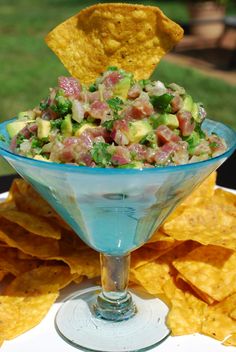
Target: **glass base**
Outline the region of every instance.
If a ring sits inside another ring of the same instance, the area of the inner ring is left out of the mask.
[[[103,319],[97,317],[94,308],[98,295],[101,291],[101,287],[92,287],[78,292],[70,297],[63,303],[56,316],[55,323],[56,328],[61,337],[74,346],[83,350],[104,352],[143,351],[150,349],[159,343],[168,336],[170,332],[165,323],[166,316],[168,312],[168,307],[159,299],[142,292],[136,291],[135,293],[131,290],[133,301],[137,308],[137,312],[134,316],[127,320],[116,322]]]

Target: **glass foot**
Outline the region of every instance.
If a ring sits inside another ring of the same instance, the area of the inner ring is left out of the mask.
[[[170,332],[165,323],[165,319],[168,312],[168,307],[159,299],[142,292],[130,290],[132,294],[133,301],[137,308],[137,312],[134,316],[127,320],[117,322],[101,319],[96,316],[94,309],[98,295],[101,291],[101,287],[92,287],[78,292],[70,297],[63,303],[56,316],[55,322],[56,328],[61,337],[74,346],[83,350],[107,352],[140,351],[145,351],[155,346],[168,336]]]

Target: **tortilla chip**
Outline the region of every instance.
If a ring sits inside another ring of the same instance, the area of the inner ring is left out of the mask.
[[[4,340],[12,339],[38,325],[48,312],[51,307],[56,300],[58,296],[58,292],[53,292],[53,293],[36,296],[31,297],[31,296],[20,297],[10,296],[0,296],[0,320],[1,338]]]
[[[231,345],[236,346],[236,323],[235,319],[231,317],[231,312],[235,310],[236,302],[236,294],[233,294],[221,302],[212,306],[209,306],[205,313],[205,318],[202,327],[201,332],[207,335],[217,339],[221,341],[224,341],[224,345]]]
[[[209,176],[184,200],[181,204],[185,206],[194,205],[201,203],[203,199],[207,199],[213,197],[213,196],[215,192],[216,178],[217,174],[218,173],[214,172]]]
[[[116,66],[134,74],[136,79],[142,79],[149,78],[159,61],[183,36],[183,29],[164,15],[158,7],[138,5],[113,3],[114,4],[99,4],[86,8],[59,25],[48,34],[46,38],[46,43],[55,53],[73,77],[80,79],[84,83],[90,83],[94,81],[100,73],[106,70],[107,66]]]
[[[0,271],[0,283],[8,273],[9,272],[3,271],[1,268]]]
[[[13,248],[0,248],[0,271],[7,272],[8,272],[16,276],[20,275],[22,273],[26,272],[35,268],[42,263],[39,259],[29,260],[19,259],[17,254],[17,250]]]
[[[186,283],[191,288],[195,295],[201,299],[205,302],[209,304],[214,304],[212,303],[216,302],[214,299],[204,292],[203,292],[193,285],[193,284],[180,274],[177,274],[176,278],[176,282],[182,281]]]
[[[145,246],[146,248],[155,249],[158,255],[155,257],[159,257],[161,256],[170,250],[182,243],[181,241],[178,241],[171,237],[167,235],[160,231],[157,232],[156,231],[150,240],[149,240]]]
[[[16,210],[7,210],[3,211],[0,211],[0,218],[2,217],[12,222],[17,224],[22,227],[26,230],[36,235],[49,238],[60,239],[61,235],[61,232],[59,227],[54,224],[51,223],[42,217],[36,215],[30,214]]]
[[[177,240],[184,241],[190,239],[206,245],[210,244],[225,247],[231,249],[236,250],[236,217],[225,211],[223,205],[215,201],[214,195],[209,202],[186,208],[182,214],[171,220],[167,220],[163,226],[163,231]]]
[[[220,205],[222,210],[230,215],[235,216],[236,218],[236,194],[231,193],[226,191],[222,189],[216,189],[215,191],[214,198],[214,202]]]
[[[36,192],[32,186],[23,179],[15,179],[12,184],[9,193],[15,205],[16,209],[24,212],[28,214],[28,213],[36,215],[42,217],[50,218],[50,222],[54,224],[53,219],[57,224],[66,229],[70,229],[69,225],[65,222],[47,202],[40,196],[38,192]]]
[[[80,276],[85,276],[88,278],[94,278],[100,275],[100,267],[99,254],[88,247],[87,249],[82,251],[74,250],[68,251],[69,247],[61,247],[60,250],[60,254],[57,256],[48,258],[48,259],[61,260],[67,264],[70,268],[72,274],[76,273]]]
[[[205,293],[217,301],[220,301],[236,291],[236,275],[235,271],[236,265],[236,253],[231,250],[221,247],[209,245],[210,246],[202,246],[195,249],[184,257],[178,259],[173,262],[174,267],[179,271],[184,278],[199,290]]]
[[[25,230],[21,227],[8,221],[8,220],[1,218],[0,236],[0,240],[6,242],[10,247],[17,248],[23,252],[30,255],[35,256],[39,258],[47,258],[51,256],[56,256],[59,252],[59,248],[58,241],[54,239],[48,238],[44,238],[33,234]]]
[[[50,265],[39,267],[25,273],[17,277],[6,287],[4,291],[4,295],[25,297],[32,296],[36,296],[45,294],[49,294],[53,292],[57,292],[59,289],[63,288],[69,284],[78,275],[72,275],[68,267],[64,265]]]
[[[183,200],[179,206],[173,211],[167,219],[166,222],[168,222],[181,215],[186,208],[200,204],[207,202],[208,202],[211,197],[213,197],[214,193],[215,193],[216,177],[217,176],[216,172],[213,172],[210,176],[205,179],[187,198]]]
[[[4,340],[7,338],[8,334],[10,335],[11,333],[15,328],[17,324],[17,320],[19,316],[19,312],[16,306],[16,302],[15,297],[0,296],[0,340]]]
[[[173,260],[177,258],[185,255],[194,248],[199,245],[190,241],[179,245],[168,252],[164,255],[153,261],[139,267],[135,268],[131,267],[130,274],[130,280],[141,285],[151,294],[162,294],[164,285],[171,277],[176,275],[177,271],[175,269],[172,265]]]
[[[204,319],[207,304],[203,302],[192,294],[191,289],[185,284],[180,285],[170,278],[163,287],[164,292],[167,297],[171,303],[171,308],[168,315],[167,320],[167,326],[170,328],[172,335],[176,336],[180,335],[191,334],[196,333],[201,331],[202,323]]]
[[[142,246],[142,247],[132,252],[131,257],[131,268],[135,269],[148,263],[149,262],[150,262],[161,256],[161,252],[158,252],[154,247],[154,249],[147,246]]]

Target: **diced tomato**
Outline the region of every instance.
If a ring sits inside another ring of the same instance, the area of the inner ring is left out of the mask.
[[[135,99],[139,97],[142,91],[142,90],[139,84],[136,84],[134,85],[129,89],[128,94],[128,98]]]
[[[169,143],[165,143],[161,148],[160,146],[159,150],[155,153],[154,160],[156,163],[161,165],[166,163],[172,154],[177,150],[178,150],[178,144],[173,142],[167,142]]]
[[[38,128],[38,125],[36,123],[32,123],[34,124],[28,126],[29,131],[32,133],[36,133]]]
[[[77,98],[78,98],[82,90],[82,88],[80,83],[76,78],[70,77],[66,77],[62,76],[58,78],[58,86],[64,90],[66,96],[71,96]]]
[[[174,113],[175,113],[180,110],[183,104],[183,100],[179,95],[175,95],[173,99],[172,99],[170,104],[171,106],[171,112]]]
[[[188,163],[189,157],[188,149],[188,145],[187,142],[183,141],[182,141],[178,143],[178,147],[174,152],[173,156],[172,157],[172,161],[175,163],[173,164],[179,165]]]
[[[209,142],[205,140],[201,140],[201,142],[194,148],[194,152],[192,153],[196,156],[199,156],[205,154],[210,155],[211,153],[211,149],[209,145]]]
[[[94,91],[96,92],[88,92],[87,94],[87,98],[89,102],[89,103],[93,103],[94,101],[98,101],[100,97],[100,95],[98,91]],[[86,94],[84,93],[80,94],[83,96]],[[84,101],[86,101],[85,97],[84,96]]]
[[[139,161],[144,160],[147,158],[147,149],[148,149],[145,145],[137,144],[132,144],[129,146],[129,150],[132,155],[134,155],[134,159]]]
[[[66,146],[68,147],[63,148],[61,151],[59,156],[61,161],[64,162],[72,162],[74,159],[74,155],[73,148],[70,146]]]
[[[127,134],[129,130],[128,122],[126,120],[122,119],[123,120],[118,120],[114,123],[112,131],[110,136],[117,144],[123,146],[123,145],[127,145],[129,144],[129,140],[127,136]]]
[[[216,135],[212,135],[208,137],[209,142],[209,146],[211,150],[212,154],[212,156],[216,156],[222,153],[226,150],[226,145],[222,139],[218,136]]]
[[[107,103],[106,102],[102,102],[98,100],[96,101],[94,101],[90,106],[89,113],[93,118],[103,120],[106,116],[110,109]]]
[[[193,131],[195,127],[195,123],[190,112],[186,111],[182,110],[184,111],[180,111],[177,113],[177,117],[179,122],[179,127],[183,136],[189,136]]]
[[[152,105],[148,100],[144,99],[136,99],[133,104],[126,109],[125,113],[125,117],[128,119],[141,119],[145,117],[149,117],[150,115],[154,113],[154,109]]]
[[[111,159],[112,163],[115,165],[122,165],[127,164],[131,162],[130,152],[129,151],[126,147],[118,146],[116,148],[115,146],[115,151]]]
[[[156,131],[156,135],[158,139],[158,141],[162,143],[171,142],[177,142],[181,140],[181,138],[172,131],[168,126],[164,125],[159,125]]]
[[[106,76],[103,82],[106,88],[110,88],[114,86],[115,84],[119,82],[119,81],[122,77],[122,76],[118,71],[114,71],[112,72]]]

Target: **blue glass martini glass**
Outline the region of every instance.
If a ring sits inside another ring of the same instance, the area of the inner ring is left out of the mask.
[[[9,121],[0,124],[0,133],[6,138],[6,142],[0,141],[0,153],[16,170],[23,177],[39,192],[86,243],[101,254],[101,264],[102,288],[95,287],[84,290],[71,297],[63,304],[56,317],[56,327],[61,336],[75,346],[91,351],[143,351],[156,345],[168,335],[169,331],[165,324],[165,319],[168,309],[162,301],[156,298],[145,297],[134,293],[130,294],[127,290],[130,252],[143,245],[177,205],[197,186],[232,154],[236,147],[236,133],[230,128],[218,122],[205,120],[202,128],[209,133],[216,133],[225,139],[228,149],[224,154],[211,159],[191,164],[139,170],[135,169],[108,169],[83,167],[39,161],[14,154],[9,149],[9,138],[5,128]]]

